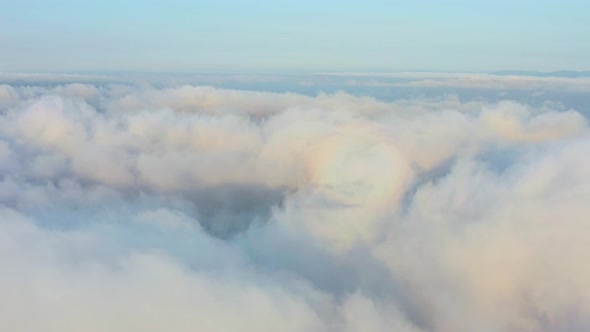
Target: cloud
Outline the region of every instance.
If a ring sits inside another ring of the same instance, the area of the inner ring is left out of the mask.
[[[0,84],[0,107],[3,107],[10,106],[15,103],[20,99],[20,97],[15,89],[9,85],[4,84]]]
[[[64,85],[0,85],[0,251],[0,323],[10,331],[195,331],[262,331],[480,331],[580,331],[590,329],[590,270],[588,266],[590,173],[588,120],[580,113],[548,103],[537,107],[514,101],[463,101],[451,96],[434,99],[398,99],[391,102],[339,92],[314,96],[183,85],[162,87],[118,83],[97,85],[73,83]]]
[[[590,78],[586,77],[532,76],[524,75],[507,75],[475,73],[414,72],[401,72],[397,73],[326,73],[322,75],[348,77],[347,84],[353,86],[392,87],[421,88],[448,88],[481,89],[521,90],[564,91],[581,92],[586,93],[590,91]]]

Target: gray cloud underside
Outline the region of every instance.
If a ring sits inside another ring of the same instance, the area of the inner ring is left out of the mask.
[[[184,86],[173,88],[136,87],[118,84],[105,85],[0,86],[0,326],[7,331],[529,331],[585,331],[590,329],[590,152],[590,134],[586,117],[551,103],[536,107],[512,101],[489,103],[451,98],[386,101],[340,93],[311,96]]]

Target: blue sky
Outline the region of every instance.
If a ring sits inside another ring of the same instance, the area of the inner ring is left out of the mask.
[[[590,70],[590,6],[587,1],[561,0],[523,0],[385,1],[229,0],[114,1],[36,0],[0,1],[0,71],[103,71],[264,70],[415,70],[482,71],[517,69],[522,70]]]

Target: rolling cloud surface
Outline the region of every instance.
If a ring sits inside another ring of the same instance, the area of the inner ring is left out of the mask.
[[[458,331],[587,331],[590,327],[590,132],[586,116],[552,102],[532,106],[519,101],[463,101],[453,97],[399,99],[390,101],[340,92],[313,96],[186,85],[171,87],[138,86],[122,84],[0,85],[0,327],[7,331]]]

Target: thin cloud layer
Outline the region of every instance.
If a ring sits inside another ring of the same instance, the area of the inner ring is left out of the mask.
[[[590,92],[590,78],[586,72],[580,72],[580,76],[571,77],[555,75],[542,76],[506,74],[462,73],[432,72],[400,72],[396,73],[324,73],[323,75],[349,78],[347,84],[355,86],[394,87],[423,88],[449,88],[482,89],[529,90],[556,90],[576,92]]]
[[[440,99],[402,99],[391,102],[339,93],[311,96],[190,86],[157,88],[119,84],[99,85],[73,83],[55,86],[0,86],[0,266],[0,326],[9,331],[372,331],[583,331],[590,328],[590,267],[587,263],[590,250],[590,159],[590,133],[586,117],[550,102],[539,107],[513,101],[490,102],[476,101],[463,102],[451,96]]]

